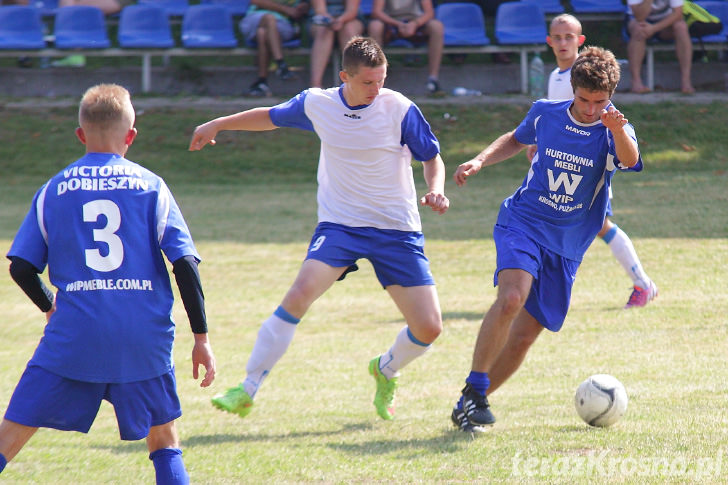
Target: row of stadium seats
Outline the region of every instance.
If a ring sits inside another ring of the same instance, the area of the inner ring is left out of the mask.
[[[28,6],[0,6],[0,56],[16,55],[18,51],[42,51],[48,56],[47,41],[53,42],[54,50],[92,49],[102,56],[138,55],[143,57],[143,89],[146,93],[150,87],[149,55],[190,55],[193,50],[216,49],[230,49],[232,54],[254,55],[255,50],[240,46],[235,32],[232,10],[222,5],[209,2],[187,6],[182,17],[180,49],[172,34],[169,10],[148,3],[180,0],[140,0],[139,3],[125,7],[119,16],[117,34],[118,48],[113,48],[104,14],[95,7],[80,6],[64,7],[55,11],[52,35],[44,35],[44,25],[39,8]],[[436,15],[445,25],[445,53],[475,53],[520,52],[522,93],[527,91],[527,53],[545,51],[544,41],[547,34],[547,18],[543,6],[546,1],[521,0],[501,4],[497,10],[494,27],[495,44],[489,38],[481,8],[476,3],[442,3],[436,7]],[[698,1],[723,20],[724,30],[721,34],[703,39],[703,43],[714,43],[712,50],[726,48],[725,44],[728,39],[728,1]],[[665,45],[649,45],[647,54],[648,82],[652,77],[654,50],[664,50]],[[410,49],[423,48],[406,43],[385,46],[385,51],[392,53],[405,53]],[[296,50],[301,54],[308,54],[308,49],[302,47],[300,38],[286,43],[285,48]],[[338,57],[334,55],[334,70],[337,71]],[[247,0],[216,0],[230,2]],[[609,0],[601,0],[603,5]]]
[[[103,12],[96,7],[84,6],[71,6],[58,9],[55,18],[52,36],[46,37],[41,16],[36,8],[28,6],[0,6],[0,49],[43,49],[47,39],[52,39],[56,49],[104,49],[112,46]],[[186,48],[230,48],[239,46],[235,33],[232,13],[223,6],[208,3],[189,6],[183,16],[181,30],[181,45]],[[156,6],[142,3],[128,6],[122,10],[118,23],[118,45],[123,48],[169,48],[175,45],[169,18],[164,10]],[[542,44],[547,36],[545,13],[537,5],[519,2],[501,4],[496,17],[494,34],[497,44]],[[473,3],[446,3],[436,7],[436,16],[445,24],[445,46],[484,46],[490,44],[482,11],[478,5]]]
[[[525,3],[538,4],[546,14],[557,14],[569,11],[577,14],[584,13],[623,13],[627,10],[624,0],[519,0]],[[189,0],[137,0],[139,4],[149,4],[161,7],[171,16],[182,17],[191,4]],[[244,16],[251,0],[198,0],[202,4],[219,4],[227,7],[234,16]],[[31,4],[41,10],[42,15],[47,16],[55,15],[58,7],[58,0],[35,0]],[[363,15],[367,15],[371,13],[372,0],[362,0],[360,10]]]

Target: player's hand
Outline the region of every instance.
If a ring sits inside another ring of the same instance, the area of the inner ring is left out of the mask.
[[[454,180],[458,186],[464,186],[467,180],[467,178],[478,173],[482,167],[482,162],[476,159],[473,159],[458,166],[453,176]]]
[[[210,345],[207,339],[207,334],[195,334],[195,343],[192,351],[193,377],[196,381],[199,377],[199,366],[202,365],[205,367],[205,375],[199,386],[202,387],[208,387],[214,380],[216,372],[216,362]]]
[[[444,194],[435,192],[429,192],[420,199],[420,205],[431,207],[433,211],[443,214],[448,210],[449,206],[449,200]]]
[[[621,130],[624,125],[626,125],[628,121],[621,112],[617,110],[614,106],[610,106],[608,110],[602,110],[600,117],[603,125],[613,132]]]
[[[47,323],[49,322],[51,317],[56,310],[56,306],[55,295],[54,296],[54,301],[53,301],[51,309],[45,313]]]
[[[210,121],[197,127],[194,131],[189,146],[189,151],[194,151],[201,150],[206,144],[214,145],[216,144],[215,137],[219,130],[215,126],[214,121]]]

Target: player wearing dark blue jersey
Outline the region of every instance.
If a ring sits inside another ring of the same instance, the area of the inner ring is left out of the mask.
[[[620,77],[619,65],[610,51],[590,46],[582,51],[572,68],[573,101],[537,101],[516,129],[500,137],[473,159],[460,165],[453,177],[461,187],[483,167],[495,164],[512,157],[528,145],[538,146],[527,175],[519,188],[502,203],[493,233],[497,252],[497,266],[493,282],[498,286],[497,298],[484,317],[475,346],[471,371],[451,417],[455,425],[466,431],[483,431],[481,426],[495,423],[486,397],[517,370],[531,345],[544,328],[556,332],[561,328],[569,306],[572,284],[584,253],[602,226],[605,217],[610,183],[615,169],[641,171],[642,165],[634,129],[610,101]]]
[[[174,420],[181,415],[171,351],[176,329],[172,318],[173,294],[163,255],[171,262],[195,338],[193,353],[193,375],[197,379],[199,364],[207,370],[201,385],[206,388],[214,379],[215,361],[208,340],[203,298],[197,266],[200,259],[182,215],[169,189],[160,177],[124,157],[136,135],[134,111],[127,90],[117,85],[99,85],[88,90],[80,103],[78,137],[86,146],[86,154],[54,176],[38,191],[8,253],[11,275],[48,318],[44,333],[12,397],[0,428],[0,470],[22,447],[39,427],[88,432],[103,398],[113,403],[122,440],[146,439],[159,483],[187,483],[189,479],[183,464]],[[51,284],[57,288],[55,296],[37,276],[47,267]]]

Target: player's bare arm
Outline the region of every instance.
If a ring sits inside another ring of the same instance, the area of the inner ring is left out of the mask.
[[[615,145],[615,149],[617,157],[622,164],[629,167],[636,165],[639,160],[639,151],[635,142],[623,128],[629,122],[621,112],[612,106],[607,110],[602,110],[601,117],[602,124],[610,130],[614,137]]]
[[[492,165],[503,161],[513,156],[525,148],[527,145],[520,143],[515,137],[515,130],[502,135],[498,138],[473,159],[460,165],[454,175],[454,179],[457,185],[461,186],[465,185],[467,178],[478,173],[482,167]]]
[[[215,136],[221,131],[231,130],[236,131],[265,131],[272,130],[277,128],[270,119],[269,111],[270,107],[258,107],[231,115],[214,119],[196,127],[193,133],[189,147],[190,151],[201,150],[206,144],[215,145]]]
[[[445,171],[444,163],[439,154],[432,159],[423,163],[424,177],[428,186],[428,193],[423,196],[420,200],[421,205],[427,206],[431,207],[433,211],[443,214],[449,209],[449,200],[444,193]]]
[[[192,352],[193,377],[196,381],[199,376],[199,364],[205,368],[205,375],[199,387],[208,387],[214,381],[216,373],[216,362],[209,342],[207,333],[201,334],[194,334],[195,343]]]

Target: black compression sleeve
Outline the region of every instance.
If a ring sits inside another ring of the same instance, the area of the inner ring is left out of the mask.
[[[189,319],[192,332],[198,334],[207,333],[207,329],[204,299],[198,268],[198,263],[196,257],[187,255],[173,262],[173,270],[180,293],[181,298]]]
[[[11,262],[9,270],[12,278],[20,287],[36,306],[44,313],[49,311],[52,307],[54,299],[53,293],[42,281],[38,275],[39,271],[29,262],[19,257],[14,256],[10,258]]]

